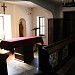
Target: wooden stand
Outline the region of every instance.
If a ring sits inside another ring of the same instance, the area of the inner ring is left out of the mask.
[[[8,75],[7,66],[7,64],[6,59],[7,59],[9,55],[8,56],[8,52],[6,53],[1,52],[1,49],[0,52],[0,75]]]

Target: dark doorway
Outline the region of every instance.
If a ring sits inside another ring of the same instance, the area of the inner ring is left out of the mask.
[[[64,12],[63,13],[64,18],[63,23],[63,38],[73,37],[74,39],[75,35],[75,11],[66,11]]]

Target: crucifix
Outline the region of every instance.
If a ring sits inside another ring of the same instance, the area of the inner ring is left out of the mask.
[[[4,2],[3,5],[0,6],[4,8],[3,9],[4,15],[5,13],[5,9],[7,6],[6,7]]]

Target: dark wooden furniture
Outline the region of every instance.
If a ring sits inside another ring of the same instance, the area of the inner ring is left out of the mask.
[[[39,70],[42,71],[42,74],[39,75],[58,75],[52,68],[51,64],[49,62],[49,56],[48,51],[43,47],[46,45],[38,45],[38,48],[39,52],[38,50],[39,58]]]
[[[69,38],[62,40],[51,44],[47,46],[43,45],[39,45],[38,51],[39,53],[39,69],[44,72],[48,73],[48,72],[52,73],[51,72],[50,70],[54,70],[52,71],[56,72],[63,67],[65,63],[69,61],[69,59],[73,56],[73,52],[75,48],[75,43],[73,39],[72,38]],[[52,56],[53,59],[51,59]],[[55,54],[56,53],[58,54]]]
[[[8,75],[7,64],[6,59],[7,59],[9,55],[5,54],[1,54],[0,52],[0,75]]]
[[[48,44],[52,44],[51,43],[59,41],[63,39],[63,18],[52,18],[48,19]]]
[[[5,49],[5,50],[9,50],[10,52],[14,53],[14,51],[15,51],[15,56],[18,59],[24,60],[24,62],[27,62],[27,63],[30,62],[35,57],[33,56],[33,46],[34,46],[34,44],[39,43],[43,44],[43,40],[42,37],[39,36],[27,36],[27,37],[19,37],[19,38],[13,38],[13,39],[3,40],[1,41],[1,48]],[[21,48],[19,49],[19,48]],[[15,49],[15,50],[14,50]]]
[[[59,40],[65,39],[69,37],[73,37],[71,38],[75,39],[75,11],[63,11],[63,18],[52,18],[48,19],[48,44],[50,44],[54,42],[61,41]]]

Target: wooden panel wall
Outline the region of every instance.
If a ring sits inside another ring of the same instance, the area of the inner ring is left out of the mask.
[[[60,40],[62,40],[63,36],[63,18],[51,18],[53,19],[48,19],[48,44],[50,44],[54,42],[56,42]]]
[[[64,16],[63,25],[64,30],[62,31],[64,31],[63,36],[64,34],[64,38],[71,37],[73,37],[75,40],[75,11],[67,11],[63,12]]]

